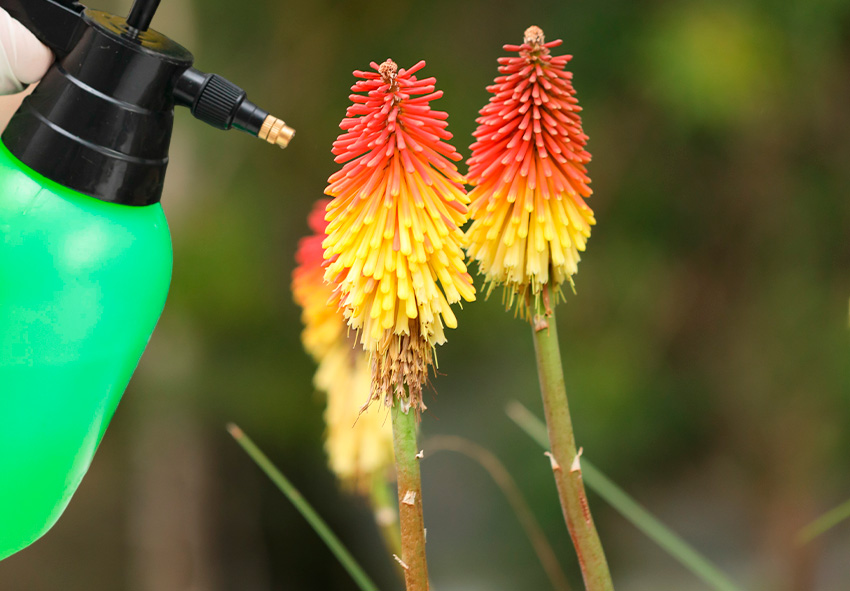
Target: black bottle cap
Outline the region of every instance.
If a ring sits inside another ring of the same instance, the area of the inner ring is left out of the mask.
[[[246,99],[245,92],[219,76],[202,73],[192,68],[193,57],[187,49],[148,27],[160,0],[136,0],[128,19],[86,8],[72,0],[0,0],[0,6],[20,21],[55,52],[57,60],[11,120],[1,138],[8,149],[27,166],[59,184],[100,199],[121,204],[142,206],[160,201],[166,169],[176,103],[189,107],[196,117],[221,129],[238,128],[257,136],[270,115]]]

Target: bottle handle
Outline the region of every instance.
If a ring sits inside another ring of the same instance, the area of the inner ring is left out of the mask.
[[[0,0],[0,7],[6,11],[32,33],[54,53],[58,58],[62,58],[70,52],[87,26],[83,18],[85,7],[76,1],[70,0]]]

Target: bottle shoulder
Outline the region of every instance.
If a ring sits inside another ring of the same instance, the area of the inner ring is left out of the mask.
[[[0,275],[26,260],[41,260],[59,271],[73,275],[84,272],[110,273],[135,272],[166,285],[170,280],[172,257],[171,237],[165,215],[159,203],[140,207],[108,203],[61,186],[27,168],[4,148],[0,146],[0,266]]]
[[[16,215],[41,217],[62,216],[62,222],[68,226],[106,225],[136,233],[168,233],[168,225],[161,204],[157,203],[145,206],[130,206],[106,202],[59,185],[29,168],[13,155],[0,142],[0,216],[8,217]]]

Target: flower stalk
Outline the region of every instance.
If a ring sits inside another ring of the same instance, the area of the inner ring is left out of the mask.
[[[378,401],[390,409],[398,486],[402,557],[396,557],[403,568],[408,591],[426,591],[428,587],[420,477],[416,439],[416,420],[426,407],[422,395],[434,357],[434,348],[446,341],[444,329],[458,326],[451,304],[475,300],[475,291],[464,261],[462,227],[468,218],[468,200],[462,176],[454,163],[462,158],[449,142],[447,113],[430,109],[430,102],[442,96],[433,77],[419,79],[415,74],[425,66],[424,60],[405,70],[389,59],[381,64],[371,63],[372,71],[357,71],[350,105],[340,126],[343,132],[332,146],[336,162],[344,166],[330,177],[325,193],[333,198],[326,208],[326,237],[323,244],[326,269],[324,279],[333,287],[334,301],[372,361],[372,376],[369,402]]]
[[[419,461],[421,457],[418,451],[416,429],[416,413],[411,400],[407,398],[399,401],[391,409],[394,447],[398,485],[398,495],[402,553],[400,563],[403,569],[407,591],[427,591],[429,587],[425,545],[425,534],[422,503],[421,479]]]
[[[565,385],[554,310],[539,310],[532,321],[532,331],[550,446],[550,459],[562,509],[576,552],[587,591],[613,591],[613,584],[605,555],[589,507],[581,470],[580,453],[576,448]],[[544,303],[548,298],[549,286],[544,287]]]
[[[487,90],[493,95],[480,112],[469,164],[471,226],[467,230],[468,255],[477,262],[491,293],[499,285],[505,288],[505,303],[531,322],[551,449],[549,454],[563,512],[577,553],[587,591],[610,591],[613,587],[606,559],[588,507],[566,396],[553,308],[564,297],[563,284],[568,281],[571,286],[596,217],[585,201],[592,193],[586,167],[592,156],[585,148],[588,138],[582,128],[581,111],[567,66],[572,56],[551,54],[561,40],[547,41],[539,26],[526,28],[522,45],[505,45],[504,50],[517,54],[499,59],[499,75]]]

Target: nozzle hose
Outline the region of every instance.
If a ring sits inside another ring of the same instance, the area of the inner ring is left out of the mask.
[[[149,29],[152,20],[161,0],[135,0],[130,13],[126,20],[128,26],[137,31],[145,31]]]

